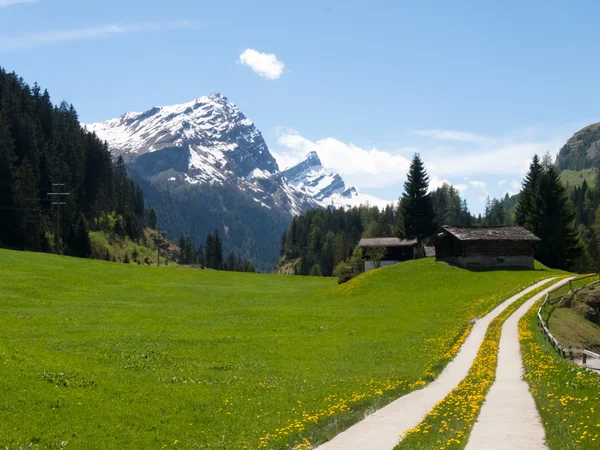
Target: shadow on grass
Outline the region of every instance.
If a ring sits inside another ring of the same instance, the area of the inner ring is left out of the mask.
[[[464,266],[457,263],[452,262],[443,260],[440,260],[435,262],[445,264],[454,267],[466,270],[477,273],[482,272],[502,272],[506,271],[515,272],[552,272],[556,270],[554,270],[542,265],[536,261],[536,264],[534,268],[525,267],[521,266],[497,266],[493,267],[475,266]]]

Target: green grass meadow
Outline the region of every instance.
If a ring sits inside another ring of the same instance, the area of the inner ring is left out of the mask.
[[[480,316],[525,286],[553,274],[549,270],[472,272],[433,262],[431,258],[399,264],[370,272],[338,287],[335,279],[221,272],[193,269],[140,266],[0,250],[0,448],[284,448],[322,442],[375,408],[432,379],[453,355],[453,346],[474,316]]]
[[[589,186],[594,186],[596,181],[597,173],[596,169],[586,169],[578,171],[572,170],[563,170],[560,174],[560,178],[563,184],[568,185],[573,187],[582,185],[584,180],[586,181]]]
[[[590,370],[583,369],[560,357],[547,340],[539,327],[536,314],[541,302],[541,300],[519,321],[519,335],[525,370],[525,378],[529,385],[546,431],[546,445],[552,450],[586,449],[595,450],[600,448],[600,375]]]

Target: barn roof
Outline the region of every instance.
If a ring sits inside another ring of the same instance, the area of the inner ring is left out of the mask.
[[[402,240],[398,238],[394,237],[389,238],[362,238],[359,243],[359,247],[394,247],[411,246],[417,244],[417,240]]]
[[[462,241],[500,240],[511,241],[541,241],[538,237],[523,227],[517,226],[485,227],[448,226],[442,226],[444,231]]]

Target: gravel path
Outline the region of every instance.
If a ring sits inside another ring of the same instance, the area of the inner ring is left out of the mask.
[[[546,290],[526,302],[506,320],[503,326],[500,340],[496,378],[486,397],[478,419],[474,426],[467,445],[467,450],[484,449],[488,450],[503,449],[546,449],[544,429],[533,398],[530,393],[527,382],[523,379],[524,371],[518,336],[518,321],[534,304],[538,300],[546,294]],[[567,283],[571,279],[567,279],[553,285],[550,290]]]
[[[400,441],[400,436],[404,431],[417,425],[432,408],[438,402],[454,389],[467,374],[476,356],[490,322],[495,318],[507,307],[522,296],[550,281],[546,279],[524,290],[502,303],[484,317],[478,320],[453,361],[448,364],[437,379],[422,389],[414,391],[396,400],[349,428],[318,448],[322,450],[392,450]],[[489,448],[487,444],[477,448]],[[512,448],[525,448],[517,446]]]

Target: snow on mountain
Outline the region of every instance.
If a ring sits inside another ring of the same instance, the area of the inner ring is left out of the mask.
[[[107,143],[114,154],[123,156],[126,162],[146,176],[171,183],[234,185],[241,190],[251,195],[256,203],[268,209],[276,207],[295,215],[300,214],[303,210],[319,206],[328,207],[351,207],[366,203],[384,207],[388,202],[360,193],[353,187],[347,189],[341,177],[324,169],[317,154],[313,151],[295,166],[280,172],[276,161],[267,146],[259,130],[237,107],[221,94],[214,93],[183,104],[156,107],[144,112],[129,112],[120,117],[103,122],[86,125],[87,129],[94,132]]]
[[[145,112],[139,113],[131,112],[104,122],[87,125],[87,129],[94,132],[102,139],[107,141],[110,148],[129,162],[145,154],[175,147],[184,147],[189,149],[189,173],[190,182],[223,182],[226,178],[244,176],[256,169],[273,174],[278,171],[278,167],[259,131],[252,122],[245,117],[237,107],[221,94],[213,93],[209,97],[204,96],[190,102],[171,106],[155,107]]]
[[[313,151],[307,154],[305,158],[296,165],[283,171],[282,174],[293,187],[300,192],[312,198],[323,207],[349,208],[363,204],[368,204],[382,208],[391,203],[366,194],[361,193],[354,187],[347,188],[343,180],[340,175],[329,172],[324,168],[317,153]]]

